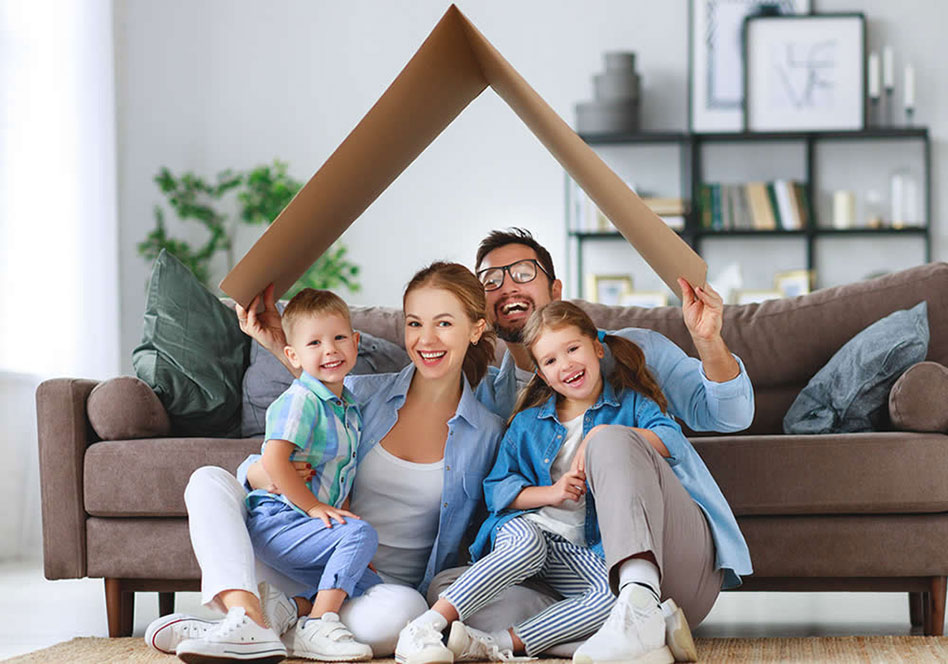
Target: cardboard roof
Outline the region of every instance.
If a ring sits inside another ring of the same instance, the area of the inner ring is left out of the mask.
[[[272,281],[279,298],[299,277],[484,89],[489,86],[503,99],[671,289],[680,296],[676,278],[683,275],[693,286],[704,286],[708,266],[681,238],[653,213],[525,81],[456,6],[452,5],[399,75],[372,108],[220,284],[222,291],[245,306]]]

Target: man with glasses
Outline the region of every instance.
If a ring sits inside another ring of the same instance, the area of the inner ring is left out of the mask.
[[[692,661],[697,657],[687,624],[673,602],[643,609],[630,605],[630,591],[645,585],[657,599],[674,598],[693,626],[709,613],[725,578],[703,514],[677,482],[670,482],[660,464],[649,466],[649,452],[636,447],[622,427],[608,427],[592,434],[585,461],[586,477],[596,501],[612,588],[619,598],[613,610],[621,619],[608,621],[597,640],[611,644],[610,660],[634,660],[644,653],[642,643],[654,639],[655,620],[647,620],[647,611],[664,610],[668,644],[678,661]],[[695,431],[733,432],[749,427],[754,415],[753,389],[741,361],[729,351],[722,337],[723,300],[709,285],[696,290],[679,278],[683,296],[682,314],[700,358],[692,358],[661,333],[636,327],[609,332],[635,342],[644,352],[646,363],[668,399],[669,412]],[[499,368],[493,367],[477,387],[477,399],[507,420],[516,401],[517,393],[535,371],[522,339],[522,330],[531,313],[562,296],[562,282],[556,278],[550,253],[525,230],[516,228],[489,234],[478,247],[475,272],[485,289],[489,318],[508,349]],[[496,634],[558,600],[550,588],[513,587],[467,621],[473,627]],[[460,567],[437,576],[428,590],[429,603],[464,570]],[[607,346],[603,372],[611,371],[612,358]],[[744,551],[727,551],[732,557],[749,559]],[[752,573],[749,565],[739,573]]]

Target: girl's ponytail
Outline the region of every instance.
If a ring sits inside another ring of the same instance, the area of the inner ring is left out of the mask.
[[[613,372],[608,378],[614,389],[618,391],[624,388],[629,388],[639,392],[657,403],[662,412],[667,412],[667,399],[656,381],[647,368],[643,352],[639,346],[630,340],[614,335],[606,334],[603,340],[613,354],[615,364]]]

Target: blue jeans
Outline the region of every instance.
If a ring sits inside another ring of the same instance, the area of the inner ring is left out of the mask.
[[[377,549],[378,537],[373,527],[364,521],[347,517],[345,525],[334,521],[329,529],[322,520],[301,513],[278,499],[265,499],[248,511],[247,526],[256,555],[261,561],[311,590],[310,599],[320,590],[341,589],[351,597],[360,596],[367,588],[382,582],[379,576],[367,568]]]

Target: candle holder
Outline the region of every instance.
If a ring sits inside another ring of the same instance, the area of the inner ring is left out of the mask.
[[[894,87],[885,87],[885,116],[884,125],[890,127],[894,126],[895,119],[894,96]]]
[[[912,107],[907,107],[903,110],[905,110],[905,123],[906,127],[912,127],[914,122],[914,113],[915,109]]]
[[[880,113],[880,99],[877,95],[876,97],[870,97],[869,125],[876,127],[883,126],[884,123]]]

